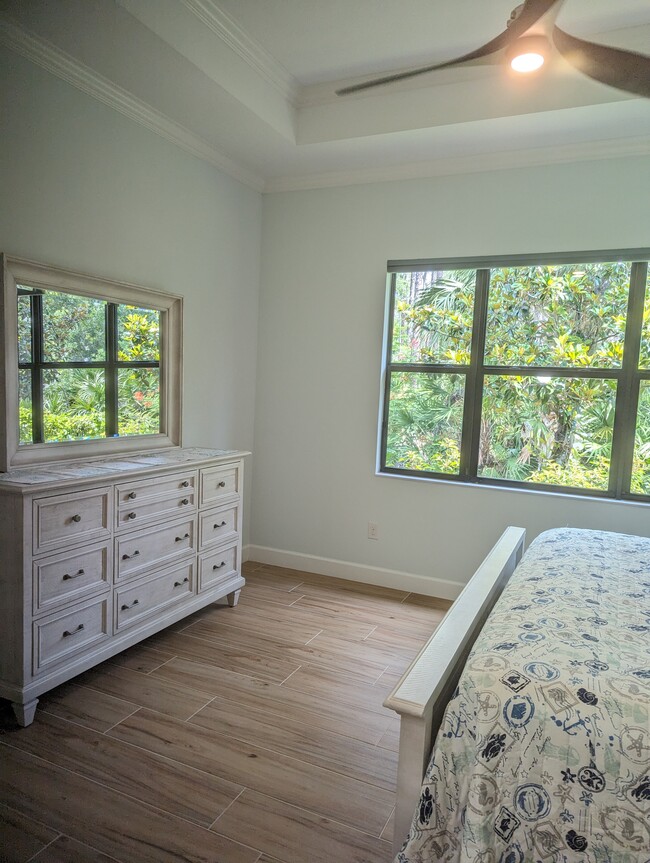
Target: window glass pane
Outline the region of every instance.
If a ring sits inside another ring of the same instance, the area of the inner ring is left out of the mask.
[[[634,458],[633,465],[631,487],[631,493],[650,495],[650,381],[645,380],[640,382],[640,387],[636,426]]]
[[[631,263],[594,263],[596,264],[497,268],[491,270],[485,354],[486,365],[617,368],[621,366],[631,267]]]
[[[135,369],[118,369],[118,431],[121,436],[145,434],[158,434],[160,430],[159,389],[160,376],[159,369],[143,368]]]
[[[649,266],[648,276],[646,284],[642,335],[641,339],[639,367],[643,369],[650,369],[650,264]]]
[[[43,353],[45,362],[88,362],[105,360],[105,302],[81,296],[46,290],[43,294]]]
[[[476,270],[400,273],[395,275],[396,285],[392,349],[392,362],[469,364],[471,344]]]
[[[25,295],[18,295],[18,351],[20,363],[27,363],[31,362],[32,351],[31,338],[31,314],[30,297]]]
[[[478,476],[582,488],[606,490],[608,486],[616,391],[616,381],[599,379],[504,376],[487,375],[484,385]]]
[[[386,466],[397,468],[452,474],[458,474],[459,468],[465,381],[465,375],[438,373],[434,374],[404,372],[391,374],[387,440]]]
[[[18,373],[19,379],[19,444],[32,443],[33,439],[32,424],[32,405],[31,382],[31,374],[30,370],[20,369]]]
[[[103,369],[45,369],[43,373],[43,421],[45,442],[105,437],[105,374]]]
[[[118,305],[118,360],[123,362],[140,361],[160,361],[160,312],[153,310],[124,305]]]

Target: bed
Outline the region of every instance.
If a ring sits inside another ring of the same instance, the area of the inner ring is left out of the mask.
[[[562,529],[545,532],[533,542],[522,561],[524,530],[509,527],[385,703],[401,714],[395,849],[397,863],[512,863],[580,861],[596,863],[650,863],[650,539],[597,531]]]

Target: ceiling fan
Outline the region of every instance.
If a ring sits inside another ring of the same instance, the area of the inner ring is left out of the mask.
[[[564,0],[527,0],[513,10],[505,31],[475,50],[448,61],[383,76],[336,90],[337,95],[346,95],[442,69],[461,65],[489,57],[503,51],[515,71],[528,72],[540,67],[553,45],[565,59],[581,72],[595,80],[615,88],[650,98],[650,57],[639,53],[597,44],[570,35],[555,25],[554,18]]]

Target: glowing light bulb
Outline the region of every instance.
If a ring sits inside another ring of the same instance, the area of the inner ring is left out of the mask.
[[[544,63],[550,47],[546,38],[542,36],[526,36],[515,41],[509,48],[507,52],[507,57],[513,70],[524,74],[533,72],[540,68]]]
[[[523,53],[518,55],[511,60],[511,66],[513,70],[522,73],[529,73],[537,70],[543,65],[544,61],[543,55],[533,52],[528,53]]]

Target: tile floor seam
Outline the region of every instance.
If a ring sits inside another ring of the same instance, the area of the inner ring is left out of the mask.
[[[380,836],[351,825],[330,816],[322,815],[322,814],[298,805],[290,803],[276,796],[257,791],[250,787],[246,789],[252,793],[267,797],[283,805],[316,817],[325,818],[327,821],[351,831],[359,833],[360,835],[388,843],[388,840],[383,840]],[[384,830],[396,806],[393,806],[389,815],[382,829]],[[269,852],[261,852],[264,854]]]
[[[141,708],[139,705],[138,707],[126,716],[119,720],[111,726],[103,731],[102,733],[104,736],[108,736],[108,732],[118,725],[121,722],[137,713]]]
[[[109,792],[120,796],[128,800],[131,800],[143,806],[154,810],[162,816],[175,818],[185,823],[190,824],[198,829],[208,831],[208,828],[196,821],[173,813],[159,807],[152,803],[143,800],[133,795],[117,789],[98,780],[77,771],[61,765],[44,757],[27,750],[8,744],[4,744],[4,741],[0,741],[0,746],[7,745],[12,749],[27,755],[37,760],[73,775],[85,781],[87,781]],[[82,840],[77,839],[69,834],[60,834],[65,835],[74,840],[84,844]],[[181,762],[177,762],[186,768],[189,766]],[[243,843],[230,840],[242,846]],[[106,853],[99,849],[95,849],[102,853]],[[231,783],[237,785],[240,783]],[[256,851],[259,849],[251,849]],[[148,750],[143,751],[148,752]]]
[[[236,735],[232,733],[227,734],[207,728],[205,726],[190,722],[189,724],[204,731],[234,740],[249,747],[253,747],[271,755],[278,756],[289,759],[298,763],[330,773],[336,776],[341,776],[372,788],[376,788],[387,793],[394,793],[394,789],[387,789],[384,785],[379,785],[366,779],[362,779],[344,772],[340,769],[336,769],[336,765],[327,767],[309,760],[305,757],[287,753],[279,750],[270,748],[259,742],[252,742]],[[237,785],[244,784],[234,780],[230,780],[218,774],[214,774],[210,773],[209,775],[216,776],[222,780],[231,782]],[[257,793],[265,794],[266,792],[259,791],[251,786],[248,786],[251,791],[257,791]],[[289,805],[296,805],[294,804],[289,804],[288,801],[283,801]],[[179,763],[189,766],[183,762]],[[337,732],[329,732],[334,734]]]
[[[30,863],[36,859],[39,855],[60,838],[65,835],[59,832],[58,835],[48,842],[33,855],[29,858],[24,861],[24,863]]]
[[[151,675],[153,671],[157,671],[165,665],[177,658],[179,657],[175,656],[172,656],[167,659],[154,668],[151,669],[147,672],[144,673],[147,675]]]
[[[213,828],[217,822],[232,806],[241,796],[247,789],[247,787],[242,787],[241,791],[237,795],[226,807],[213,821],[208,828],[211,832]],[[264,853],[260,851],[260,854]],[[259,850],[258,848],[254,850]]]

